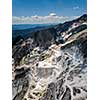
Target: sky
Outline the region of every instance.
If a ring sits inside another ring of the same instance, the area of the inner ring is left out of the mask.
[[[82,14],[86,13],[87,5],[87,0],[12,0],[12,10],[13,14],[12,12],[13,18],[13,24],[34,24],[51,23],[60,23],[65,21],[70,20],[82,15]]]

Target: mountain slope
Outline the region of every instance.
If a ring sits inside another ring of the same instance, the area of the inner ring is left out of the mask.
[[[54,27],[42,30],[35,32],[32,33],[30,37],[25,40],[17,42],[13,47],[13,67],[12,71],[13,78],[12,82],[13,90],[13,100],[86,100],[87,98],[87,25],[86,21],[88,16],[84,15],[79,18],[75,20],[63,23],[64,24],[55,25]]]

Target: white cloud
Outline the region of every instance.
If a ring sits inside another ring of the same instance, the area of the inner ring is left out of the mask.
[[[71,20],[79,18],[81,16],[73,16],[70,18]]]
[[[79,6],[75,6],[74,8],[73,6],[73,10],[75,10],[79,9]]]
[[[51,13],[48,15],[52,16],[56,16],[56,13]]]
[[[66,21],[70,20],[69,19],[69,17],[65,16],[58,16],[54,13],[51,13],[47,16],[40,16],[36,15],[32,16],[20,16],[22,17],[13,16],[13,20],[12,18],[13,24],[36,24],[49,23],[60,23]]]

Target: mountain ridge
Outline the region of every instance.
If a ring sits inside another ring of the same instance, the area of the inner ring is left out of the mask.
[[[19,37],[18,41],[13,45],[12,50],[12,56],[13,60],[12,65],[12,85],[13,95],[12,99],[15,100],[87,100],[87,17],[88,16],[84,15],[73,21],[62,23],[64,24],[59,24],[52,27],[34,32],[32,32],[30,36],[25,39],[21,39],[24,37]]]

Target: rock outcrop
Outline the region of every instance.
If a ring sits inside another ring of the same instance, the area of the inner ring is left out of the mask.
[[[13,88],[13,100],[86,100],[87,98],[87,32],[86,15],[83,15],[83,16],[73,21],[67,22],[63,24],[57,26],[57,25],[50,29],[48,29],[35,32],[37,33],[32,33],[31,37],[23,41],[23,42],[13,46],[13,60],[14,60],[12,72],[13,78],[12,84]],[[61,42],[61,37],[62,39],[63,42]],[[75,28],[73,25],[75,24]],[[77,22],[78,25],[76,25]]]

